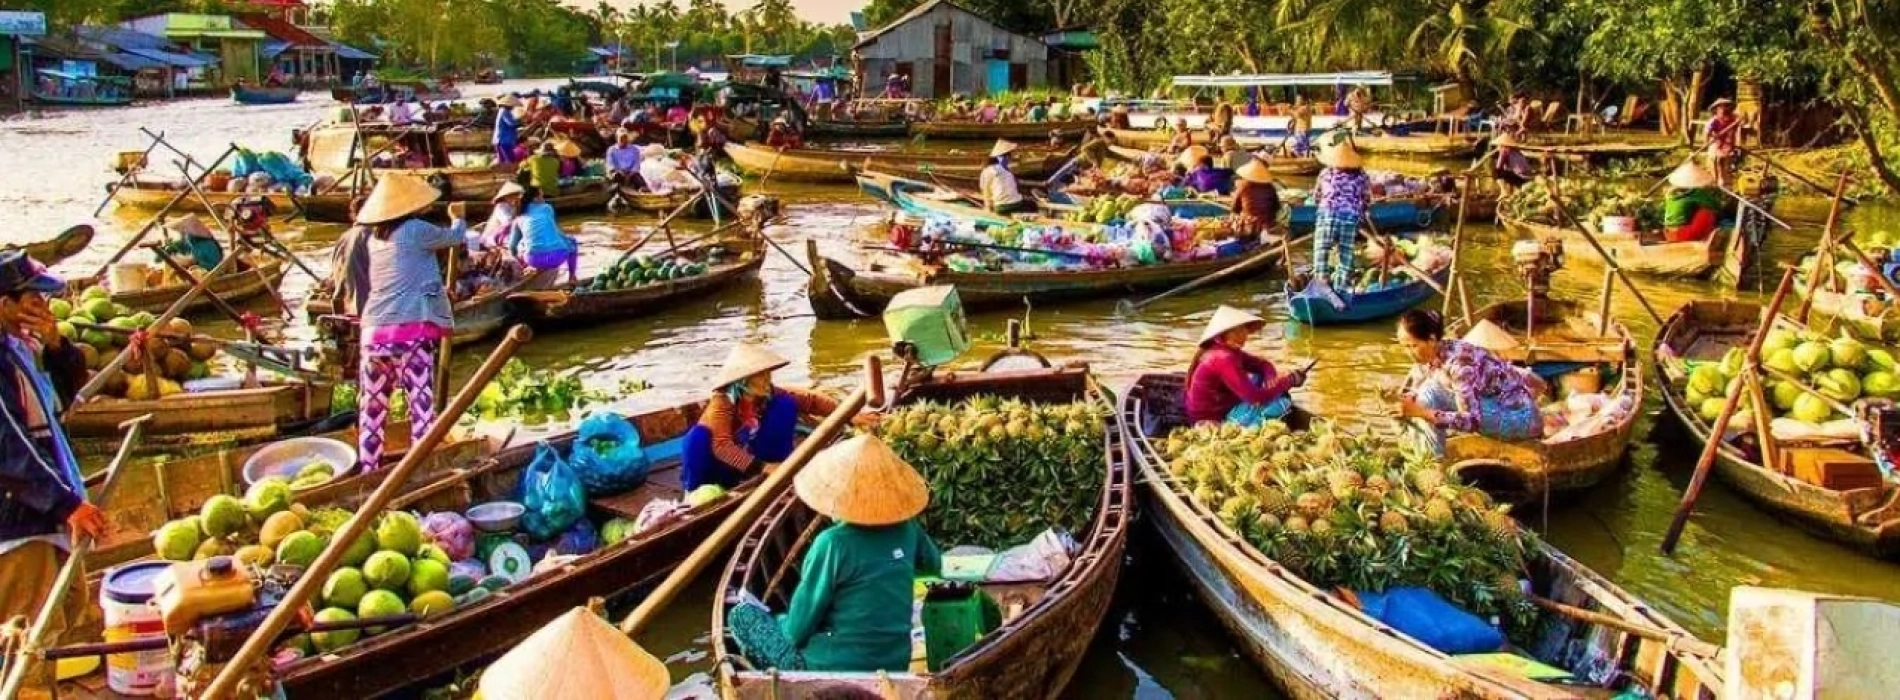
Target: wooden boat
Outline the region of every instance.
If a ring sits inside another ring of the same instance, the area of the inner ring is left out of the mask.
[[[487,291],[470,298],[455,301],[452,306],[453,326],[450,342],[452,347],[477,342],[492,336],[509,326],[515,320],[509,296],[534,288],[553,273],[546,272],[541,275],[525,276],[509,285]],[[304,304],[307,319],[318,328],[319,337],[340,344],[356,343],[357,338],[332,338],[327,325],[316,323],[319,318],[333,313],[328,286],[318,285],[312,289]]]
[[[1573,163],[1588,164],[1602,163],[1614,159],[1653,158],[1662,156],[1684,147],[1676,138],[1659,138],[1652,134],[1639,134],[1630,133],[1581,136],[1562,134],[1539,134],[1516,146],[1518,150],[1536,159],[1555,159]]]
[[[617,193],[624,208],[629,210],[657,214],[670,214],[685,204],[695,196],[696,190],[676,190],[664,193],[638,191],[622,188]],[[711,209],[703,201],[683,216],[690,218],[711,218]],[[737,201],[741,195],[741,188],[737,186],[719,187],[720,194],[730,201]],[[722,217],[730,217],[732,212],[722,212]]]
[[[1524,300],[1494,303],[1474,313],[1473,322],[1489,320],[1520,340],[1521,346],[1493,353],[1519,366],[1528,368],[1554,383],[1556,374],[1595,369],[1614,376],[1614,384],[1600,392],[1612,401],[1627,401],[1630,408],[1619,420],[1600,431],[1560,442],[1546,440],[1508,442],[1473,433],[1456,433],[1447,440],[1445,459],[1452,473],[1503,500],[1516,503],[1539,503],[1548,493],[1578,491],[1595,485],[1618,469],[1633,437],[1645,386],[1633,336],[1623,324],[1614,320],[1602,325],[1599,313],[1574,302],[1541,298],[1533,304]],[[1454,318],[1447,336],[1462,336],[1468,329],[1461,319]],[[1537,312],[1533,322],[1528,311]]]
[[[331,414],[333,386],[273,381],[265,381],[259,387],[177,394],[154,400],[140,400],[101,398],[74,407],[65,419],[66,432],[77,438],[122,436],[121,422],[149,413],[154,417],[144,429],[149,436],[173,436],[189,434],[236,432],[271,435],[294,432]]]
[[[200,185],[205,199],[210,201],[213,207],[224,208],[242,199],[257,197],[267,198],[278,212],[287,213],[295,211],[300,202],[313,220],[326,221],[315,216],[319,212],[342,211],[346,220],[349,195],[341,189],[329,194],[299,196],[294,199],[286,192],[273,192],[257,195],[209,190]],[[159,180],[136,177],[122,184],[115,183],[111,188],[114,202],[119,206],[149,211],[158,211],[168,204],[187,186],[179,180]],[[184,213],[206,213],[206,207],[196,194],[188,193],[174,205],[170,211]]]
[[[1832,285],[1824,284],[1810,291],[1809,267],[1802,267],[1793,285],[1796,298],[1809,307],[1810,321],[1816,316],[1847,326],[1855,337],[1888,341],[1900,339],[1900,308],[1895,308],[1883,293],[1857,294],[1839,291]]]
[[[1723,261],[1725,228],[1718,228],[1717,232],[1702,241],[1674,243],[1643,243],[1637,235],[1607,235],[1592,231],[1597,240],[1616,260],[1619,267],[1631,273],[1666,278],[1705,278],[1715,271]],[[1500,212],[1497,222],[1512,234],[1540,238],[1556,238],[1562,241],[1569,252],[1568,260],[1599,266],[1603,264],[1602,256],[1597,255],[1583,235],[1572,228],[1556,226],[1519,219]]]
[[[942,216],[973,222],[980,226],[999,226],[1018,221],[1038,221],[1036,216],[999,214],[982,207],[960,191],[946,190],[929,182],[911,179],[880,171],[866,171],[857,176],[860,191],[903,212],[918,216]],[[1077,222],[1060,222],[1063,226],[1093,228],[1097,225]],[[1057,223],[1051,219],[1043,223]]]
[[[398,81],[383,81],[377,86],[348,86],[331,89],[332,99],[339,102],[364,105],[389,103],[398,99],[431,102],[460,100],[463,95],[459,89],[446,86],[435,80],[402,80]]]
[[[271,87],[236,85],[231,88],[231,96],[234,102],[245,105],[288,104],[296,101],[300,92],[299,88],[291,87]]]
[[[446,141],[450,129],[437,126],[421,125],[402,127],[384,124],[329,125],[305,132],[299,145],[299,156],[310,172],[345,178],[352,176],[363,158],[378,152],[391,139],[403,139],[416,152],[427,156],[428,168],[372,168],[372,177],[392,172],[399,172],[424,178],[444,193],[444,198],[471,201],[484,201],[492,197],[504,183],[513,180],[516,175],[514,167],[457,166]]]
[[[747,662],[725,632],[725,604],[714,606],[712,634],[723,697],[739,700],[816,697],[819,689],[841,684],[872,691],[886,698],[1057,698],[1073,676],[1109,606],[1118,578],[1130,522],[1131,476],[1113,418],[1103,418],[1111,435],[1104,447],[1100,502],[1088,531],[1075,533],[1082,548],[1068,568],[1052,579],[1038,582],[981,585],[1005,609],[1020,605],[1023,610],[933,671],[858,673],[764,669]],[[722,601],[742,590],[781,610],[798,584],[797,566],[814,531],[825,521],[787,489],[741,540],[721,581]],[[1036,401],[1102,400],[1085,366],[1069,365],[1061,368],[960,374],[907,389],[899,400],[955,401],[978,393]]]
[[[1314,156],[1276,156],[1268,158],[1269,171],[1276,175],[1292,177],[1305,177],[1317,174],[1323,167]],[[1173,161],[1170,156],[1132,147],[1112,144],[1108,149],[1110,155],[1120,160],[1137,163],[1149,156],[1160,158],[1164,163]],[[1165,140],[1155,145],[1166,145]],[[1201,143],[1204,139],[1196,142]]]
[[[555,288],[517,292],[508,296],[511,307],[522,320],[538,327],[582,325],[646,315],[700,299],[744,279],[757,277],[767,252],[762,229],[748,223],[746,233],[740,240],[729,239],[698,249],[679,252],[685,257],[704,256],[714,248],[722,249],[726,257],[708,264],[707,272],[685,278],[654,282],[635,287],[605,291],[579,291],[593,281],[592,277]]]
[[[51,69],[39,69],[30,76],[24,71],[19,72],[19,81],[30,81],[27,93],[33,101],[44,105],[65,106],[120,106],[132,104],[133,98],[133,85],[129,78],[121,76],[101,76],[79,75]]]
[[[1719,447],[1713,474],[1756,505],[1794,523],[1814,534],[1886,559],[1900,559],[1900,489],[1891,477],[1884,479],[1880,487],[1842,491],[1829,489],[1762,465],[1759,447],[1742,448],[1727,440]],[[1760,304],[1747,302],[1700,300],[1688,302],[1671,316],[1657,336],[1654,354],[1666,406],[1699,444],[1706,441],[1712,429],[1677,388],[1685,372],[1682,361],[1718,362],[1730,348],[1744,348],[1762,321]],[[1864,454],[1858,440],[1830,446]],[[1818,444],[1779,442],[1782,449],[1817,446]]]
[[[838,121],[814,120],[804,130],[806,137],[839,138],[901,138],[909,133],[910,124],[905,121]]]
[[[232,305],[257,297],[271,294],[282,281],[286,273],[284,260],[271,256],[258,255],[247,258],[244,269],[229,270],[210,280],[205,291],[184,308],[185,313],[216,310],[211,294]],[[113,292],[110,296],[111,301],[138,311],[160,314],[191,290],[192,284],[182,281],[174,284],[122,292]]]
[[[1371,292],[1355,293],[1348,291],[1335,291],[1344,302],[1344,308],[1336,308],[1329,301],[1301,290],[1287,289],[1287,305],[1290,316],[1300,322],[1314,326],[1359,323],[1394,317],[1432,297],[1436,292],[1431,285],[1401,270],[1392,270],[1393,277],[1403,277],[1404,281],[1392,286]],[[1431,272],[1434,281],[1441,286],[1448,280],[1448,269]]]
[[[52,266],[83,251],[91,242],[95,233],[93,227],[86,225],[78,225],[69,228],[53,238],[19,245],[8,244],[0,246],[0,252],[20,251],[43,265]]]
[[[1443,206],[1440,199],[1427,195],[1379,198],[1371,203],[1368,213],[1377,229],[1385,233],[1419,231],[1433,226],[1439,219]],[[1295,235],[1314,231],[1318,213],[1317,205],[1301,203],[1288,207],[1288,227]]]
[[[504,75],[502,71],[494,69],[483,69],[475,74],[472,80],[475,84],[500,84],[504,82]]]
[[[981,140],[1008,139],[1022,141],[1035,141],[1046,140],[1053,132],[1068,136],[1078,135],[1095,126],[1096,122],[1091,117],[1061,121],[1037,122],[997,122],[953,121],[935,120],[910,123],[910,133],[938,139],[960,139]]]
[[[1481,141],[1475,137],[1422,134],[1418,135],[1397,136],[1385,135],[1380,136],[1358,135],[1352,137],[1352,143],[1357,150],[1368,155],[1396,156],[1441,159],[1466,158],[1478,154]]]
[[[814,183],[851,183],[854,177],[853,165],[859,169],[921,171],[925,169],[941,175],[963,175],[973,178],[988,164],[989,158],[981,153],[965,154],[912,154],[806,148],[779,150],[757,145],[742,144],[735,141],[725,145],[725,152],[743,173],[763,177],[770,172],[774,180]],[[1067,159],[1067,155],[1044,151],[1020,151],[1014,158],[1012,168],[1020,177],[1034,179],[1044,177],[1055,170]]]
[[[1142,376],[1121,400],[1121,425],[1128,433],[1127,448],[1143,484],[1144,511],[1178,561],[1197,594],[1229,632],[1244,654],[1291,698],[1601,698],[1615,691],[1597,686],[1626,680],[1655,697],[1713,699],[1723,688],[1722,662],[1686,654],[1669,642],[1647,640],[1612,629],[1550,616],[1547,628],[1554,632],[1531,652],[1552,654],[1541,660],[1571,665],[1590,685],[1541,684],[1493,671],[1438,651],[1364,614],[1357,606],[1313,585],[1266,555],[1220,521],[1215,512],[1195,502],[1167,468],[1157,444],[1171,430],[1187,425],[1182,399],[1183,374]],[[1540,540],[1527,557],[1534,594],[1684,639],[1694,637],[1646,603]]]

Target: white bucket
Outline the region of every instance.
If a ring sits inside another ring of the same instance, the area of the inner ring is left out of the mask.
[[[110,270],[109,289],[115,293],[119,293],[142,290],[146,288],[146,283],[150,268],[146,263],[138,262],[122,262],[113,264]]]
[[[1611,234],[1629,235],[1636,233],[1636,218],[1629,216],[1604,216],[1601,221],[1601,229],[1604,234]]]
[[[158,610],[150,604],[157,575],[170,567],[165,562],[146,562],[123,566],[108,571],[101,586],[100,601],[104,619],[104,642],[111,643],[166,638],[163,621]],[[168,649],[162,647],[154,650],[108,655],[107,660],[107,685],[113,693],[132,696],[152,696],[163,685],[168,685],[174,669]]]

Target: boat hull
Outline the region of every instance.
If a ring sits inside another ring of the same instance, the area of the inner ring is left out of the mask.
[[[288,104],[296,101],[300,92],[297,88],[285,87],[257,87],[235,86],[231,90],[231,96],[234,102],[244,105],[259,105]]]
[[[1719,229],[1705,240],[1692,242],[1643,244],[1633,236],[1595,234],[1597,242],[1616,259],[1618,266],[1629,273],[1662,278],[1683,279],[1700,279],[1710,276],[1722,263],[1724,233]],[[1562,241],[1567,253],[1566,260],[1601,267],[1604,261],[1591,247],[1589,240],[1572,228],[1554,226],[1517,219],[1500,213],[1497,222],[1511,233],[1539,238],[1556,238]]]
[[[850,138],[901,138],[909,133],[910,123],[900,121],[892,122],[859,122],[813,121],[805,130],[805,135],[809,137]]]
[[[653,283],[629,289],[595,292],[577,292],[567,288],[520,292],[509,296],[511,307],[521,319],[538,327],[567,327],[644,316],[700,299],[746,279],[755,279],[764,262],[766,252],[761,244],[740,252],[740,260],[710,268],[706,273],[687,278]]]
[[[71,410],[64,423],[68,433],[77,438],[118,436],[125,432],[118,426],[125,421],[147,414],[153,415],[145,430],[147,435],[160,436],[259,430],[287,432],[300,425],[322,419],[330,414],[332,392],[329,387],[298,384],[274,384],[257,388],[180,394],[154,400],[102,399],[82,404]]]
[[[988,158],[980,155],[908,154],[881,152],[865,152],[821,149],[790,149],[782,151],[761,146],[730,143],[725,146],[725,152],[743,173],[763,178],[769,175],[773,180],[812,183],[852,183],[858,170],[913,172],[926,170],[941,175],[965,176],[973,180],[988,163]],[[1021,178],[1034,179],[1045,176],[1061,165],[1067,155],[1038,152],[1018,155],[1012,167]]]
[[[1299,322],[1314,326],[1362,323],[1394,317],[1434,296],[1436,292],[1432,286],[1403,272],[1395,271],[1394,275],[1407,276],[1408,282],[1397,286],[1361,294],[1340,294],[1345,303],[1344,308],[1336,308],[1328,301],[1297,291],[1289,290],[1287,304],[1290,316]],[[1448,270],[1439,270],[1430,275],[1441,286],[1447,281]]]
[[[995,123],[948,121],[921,121],[910,124],[910,134],[942,139],[964,139],[975,140],[1008,139],[1021,141],[1044,140],[1054,133],[1070,136],[1079,134],[1095,126],[1096,122],[1092,119],[1076,119],[1064,121],[1040,122],[1017,122]]]

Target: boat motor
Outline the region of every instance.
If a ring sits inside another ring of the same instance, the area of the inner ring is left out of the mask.
[[[1562,241],[1554,237],[1537,240],[1519,240],[1511,248],[1512,257],[1533,299],[1547,299],[1550,288],[1550,281],[1555,272],[1563,267],[1564,251]]]

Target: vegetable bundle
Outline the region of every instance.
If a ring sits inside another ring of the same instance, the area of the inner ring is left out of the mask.
[[[953,405],[926,402],[897,409],[878,424],[875,432],[923,475],[930,484],[931,501],[921,520],[927,532],[944,546],[973,545],[998,549],[1024,543],[1051,526],[1078,533],[1090,524],[1104,484],[1104,410],[1090,403],[1034,404],[1015,399],[979,396]]]

